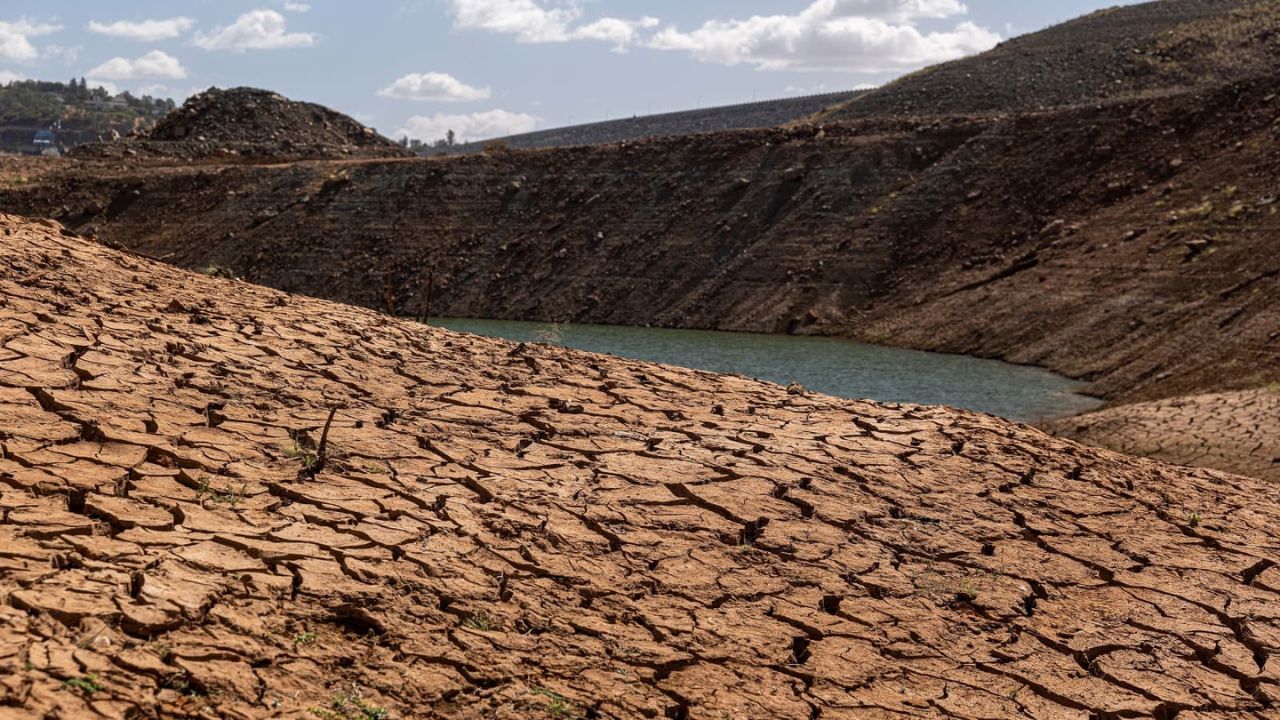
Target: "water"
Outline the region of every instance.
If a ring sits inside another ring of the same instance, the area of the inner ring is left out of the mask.
[[[1043,369],[969,357],[898,349],[839,339],[723,332],[442,318],[431,322],[448,329],[520,341],[545,342],[622,357],[743,375],[782,384],[797,382],[814,391],[841,397],[945,405],[981,411],[1024,423],[1076,414],[1099,406],[1100,401],[1076,393],[1084,385]]]

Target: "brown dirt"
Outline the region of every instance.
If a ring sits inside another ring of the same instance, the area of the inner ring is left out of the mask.
[[[243,158],[261,161],[361,157],[403,157],[411,155],[409,151],[345,115],[316,104],[294,101],[273,92],[251,88],[211,89],[190,98],[182,107],[171,113],[146,132],[114,142],[96,143],[75,148],[71,153],[77,157],[102,159],[119,158],[188,162],[197,160]]]
[[[194,269],[409,315],[431,308],[440,314],[831,335],[1036,364],[1092,381],[1091,392],[1120,403],[1259,388],[1280,380],[1280,265],[1276,263],[1279,81],[1273,73],[1239,82],[1275,65],[1274,34],[1280,3],[1227,0],[1170,0],[1102,12],[1002,46],[991,53],[926,71],[863,97],[845,124],[736,132],[607,146],[436,161],[349,161],[227,165],[215,156],[192,168],[165,159],[62,163],[0,190],[0,209],[59,219],[79,231]],[[1252,473],[1273,459],[1253,438],[1248,415],[1214,426],[1226,432],[1203,455],[1221,469]],[[952,117],[911,118],[921,105]],[[1183,441],[1175,435],[1158,442],[1172,448]]]
[[[1273,74],[1280,52],[1273,38],[1280,17],[1280,5],[1274,0],[1159,0],[1106,9],[1002,43],[987,53],[928,67],[817,115],[824,122],[873,117],[1009,113],[1092,105],[1213,87],[1232,81]]]
[[[0,664],[0,717],[310,717],[314,708],[342,716],[525,718],[1272,717],[1280,696],[1278,493],[1271,483],[1121,457],[991,418],[947,409],[842,401],[731,377],[459,335],[353,308],[189,273],[0,215]]]
[[[1137,455],[1190,465],[1221,468],[1228,467],[1255,477],[1280,482],[1280,435],[1276,425],[1280,417],[1280,391],[1273,388],[1172,398],[1154,402],[1124,405],[1050,424],[1053,430],[1067,437]]]
[[[70,227],[192,269],[220,269],[253,282],[383,309],[414,316],[426,309],[428,278],[434,274],[434,310],[455,315],[834,335],[1039,364],[1094,382],[1092,391],[1114,400],[1147,400],[1179,394],[1253,387],[1280,380],[1280,268],[1269,261],[1280,224],[1274,179],[1280,171],[1274,120],[1280,81],[1270,80],[1149,101],[992,120],[894,121],[730,133],[612,146],[437,160],[179,169],[124,166],[107,175],[69,163],[58,177],[0,192],[0,208],[59,219]]]

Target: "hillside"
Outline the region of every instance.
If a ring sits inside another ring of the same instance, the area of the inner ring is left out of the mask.
[[[1265,717],[1280,699],[1276,513],[1280,498],[1273,484],[1126,458],[1052,439],[1031,429],[960,411],[833,400],[736,378],[459,335],[367,311],[188,273],[6,216],[0,218],[0,512],[0,663],[0,716],[449,718],[946,716],[953,717]]]
[[[173,100],[134,97],[126,93],[114,96],[101,88],[91,88],[83,80],[73,83],[34,81],[16,81],[0,86],[0,152],[19,153],[36,153],[39,149],[32,144],[37,132],[56,128],[57,146],[66,148],[111,137],[112,133],[123,135],[148,128],[160,117],[174,109]]]
[[[857,97],[816,117],[821,121],[840,121],[872,117],[1008,113],[1087,105],[1203,89],[1256,76],[1273,74],[1280,52],[1272,37],[1280,18],[1280,5],[1273,0],[1161,0],[1112,8],[1007,41],[989,52],[928,68]]]
[[[847,101],[864,91],[848,91],[643,116],[557,128],[499,138],[510,149],[565,147],[633,141],[655,137],[695,134],[731,130],[775,127],[802,119]],[[422,152],[427,155],[480,153],[491,140],[444,147],[424,147]]]
[[[1274,261],[1280,225],[1274,180],[1280,173],[1275,120],[1280,81],[1273,75],[1206,85],[1196,81],[1143,95],[1028,112],[1014,103],[998,112],[917,118],[886,110],[882,116],[644,140],[631,143],[416,160],[291,163],[210,157],[197,167],[176,167],[172,161],[64,162],[13,179],[0,190],[0,209],[55,218],[76,231],[186,267],[415,317],[430,310],[448,315],[831,335],[1040,365],[1091,382],[1090,390],[1117,405],[1258,390],[1280,381],[1280,268]],[[1132,48],[1135,23],[1159,9],[1170,17],[1154,40],[1167,45],[1168,77],[1213,78],[1202,70],[1235,57],[1225,41],[1236,37],[1250,59],[1260,57],[1258,22],[1279,5],[1257,4],[1224,12],[1218,4],[1172,1],[1090,16],[1039,37],[1122,37],[1115,49]],[[1121,433],[1089,433],[1091,439],[1176,460],[1194,456],[1219,469],[1258,475],[1275,461],[1246,416],[1222,423],[1223,433],[1194,455],[1179,451],[1178,428],[1167,423],[1154,444],[1135,443]],[[1034,62],[1018,82],[1046,81]],[[1070,91],[1072,73],[1044,92]],[[1219,412],[1216,405],[1190,402],[1191,411]],[[1099,53],[1080,52],[1084,70]],[[1254,75],[1244,61],[1235,74]]]
[[[74,155],[87,158],[141,157],[145,159],[182,160],[232,159],[271,160],[372,157],[383,158],[409,156],[407,150],[347,116],[319,105],[291,100],[273,92],[251,88],[211,89],[190,98],[182,107],[167,115],[145,132],[113,142],[93,144],[77,148]]]

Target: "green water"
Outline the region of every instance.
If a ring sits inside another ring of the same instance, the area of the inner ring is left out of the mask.
[[[1083,384],[1042,369],[968,357],[889,348],[839,339],[628,327],[441,318],[431,324],[459,331],[520,341],[547,342],[600,353],[719,372],[735,373],[783,384],[797,382],[814,391],[849,398],[868,398],[881,401],[947,405],[980,411],[1027,423],[1070,415],[1097,407],[1100,401],[1076,393]]]

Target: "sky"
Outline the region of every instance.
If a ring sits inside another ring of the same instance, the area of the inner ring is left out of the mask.
[[[1000,41],[1115,4],[1115,0],[387,0],[5,0],[0,8],[0,82],[28,78],[65,81],[78,76],[113,90],[182,100],[209,87],[255,86],[333,107],[397,139],[405,135],[431,142],[453,129],[460,140],[473,140],[571,124],[878,85],[924,66],[987,50]]]

